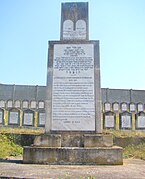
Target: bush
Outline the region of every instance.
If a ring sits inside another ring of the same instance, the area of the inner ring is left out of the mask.
[[[19,145],[15,144],[14,142],[10,137],[10,136],[8,137],[4,134],[0,134],[0,158],[2,159],[6,158],[10,156],[17,156],[22,155],[23,148]]]

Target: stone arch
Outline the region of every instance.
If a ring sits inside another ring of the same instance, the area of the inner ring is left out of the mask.
[[[130,103],[129,106],[129,111],[131,112],[135,112],[136,110],[136,105],[134,103]]]
[[[15,100],[14,103],[14,107],[17,108],[21,108],[21,101],[19,100]]]
[[[137,111],[139,112],[144,111],[144,107],[143,103],[139,102],[137,105]]]
[[[44,109],[45,107],[45,102],[41,100],[42,101],[38,101],[38,109]]]
[[[128,104],[126,102],[122,102],[121,105],[121,111],[124,112],[128,110]]]
[[[110,111],[111,111],[111,103],[107,102],[105,102],[104,105],[104,110],[105,112]]]
[[[5,101],[4,100],[0,100],[0,108],[5,108]]]
[[[37,102],[35,100],[31,100],[33,101],[30,101],[30,108],[32,109],[36,109],[37,107]]]
[[[12,108],[13,106],[13,100],[9,99],[8,101],[7,99],[7,108]]]
[[[112,108],[114,112],[118,112],[119,110],[119,103],[118,102],[114,102],[112,105]]]
[[[29,101],[27,100],[23,100],[22,103],[22,108],[24,109],[28,109],[29,107]]]

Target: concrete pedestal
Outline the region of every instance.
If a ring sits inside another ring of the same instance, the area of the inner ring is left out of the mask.
[[[80,135],[78,139],[78,142],[81,146],[75,147],[68,147],[68,144],[63,141],[63,148],[61,145],[61,141],[63,140],[64,136],[58,135],[47,135],[49,134],[42,136],[44,135],[37,136],[35,140],[34,141],[34,145],[29,147],[24,147],[23,158],[23,162],[25,163],[42,164],[49,164],[82,165],[119,165],[123,164],[123,151],[121,147],[113,147],[113,140],[112,136],[108,135],[94,134],[93,135],[89,134]],[[71,134],[71,139],[76,138],[76,135],[72,136]],[[81,142],[79,142],[80,139]],[[70,138],[69,134],[68,135]]]

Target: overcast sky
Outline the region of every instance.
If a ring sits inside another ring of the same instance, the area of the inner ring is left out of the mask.
[[[60,24],[61,2],[72,2],[68,0],[0,0],[0,83],[9,84],[42,85],[46,85],[46,80],[48,48],[48,40],[60,40]],[[114,88],[137,89],[145,90],[145,0],[87,0],[89,1],[82,0],[85,2],[89,2],[89,32],[90,40],[100,40],[100,51],[101,73],[101,86],[105,88]],[[77,1],[73,0],[73,2],[81,2],[83,1]]]

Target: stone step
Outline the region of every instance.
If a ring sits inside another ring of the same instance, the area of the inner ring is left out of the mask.
[[[34,141],[34,146],[58,147],[112,147],[113,145],[113,139],[112,135],[94,134],[74,134],[64,133],[66,134],[61,133],[63,134],[44,134],[37,136],[36,137]]]
[[[23,160],[24,163],[37,164],[52,164],[61,165],[59,164],[66,165],[122,165],[123,163],[123,159],[122,154],[123,156],[123,151],[121,147],[92,147],[94,148],[88,147],[83,148],[79,147],[40,147],[35,146],[31,147],[24,147]]]

